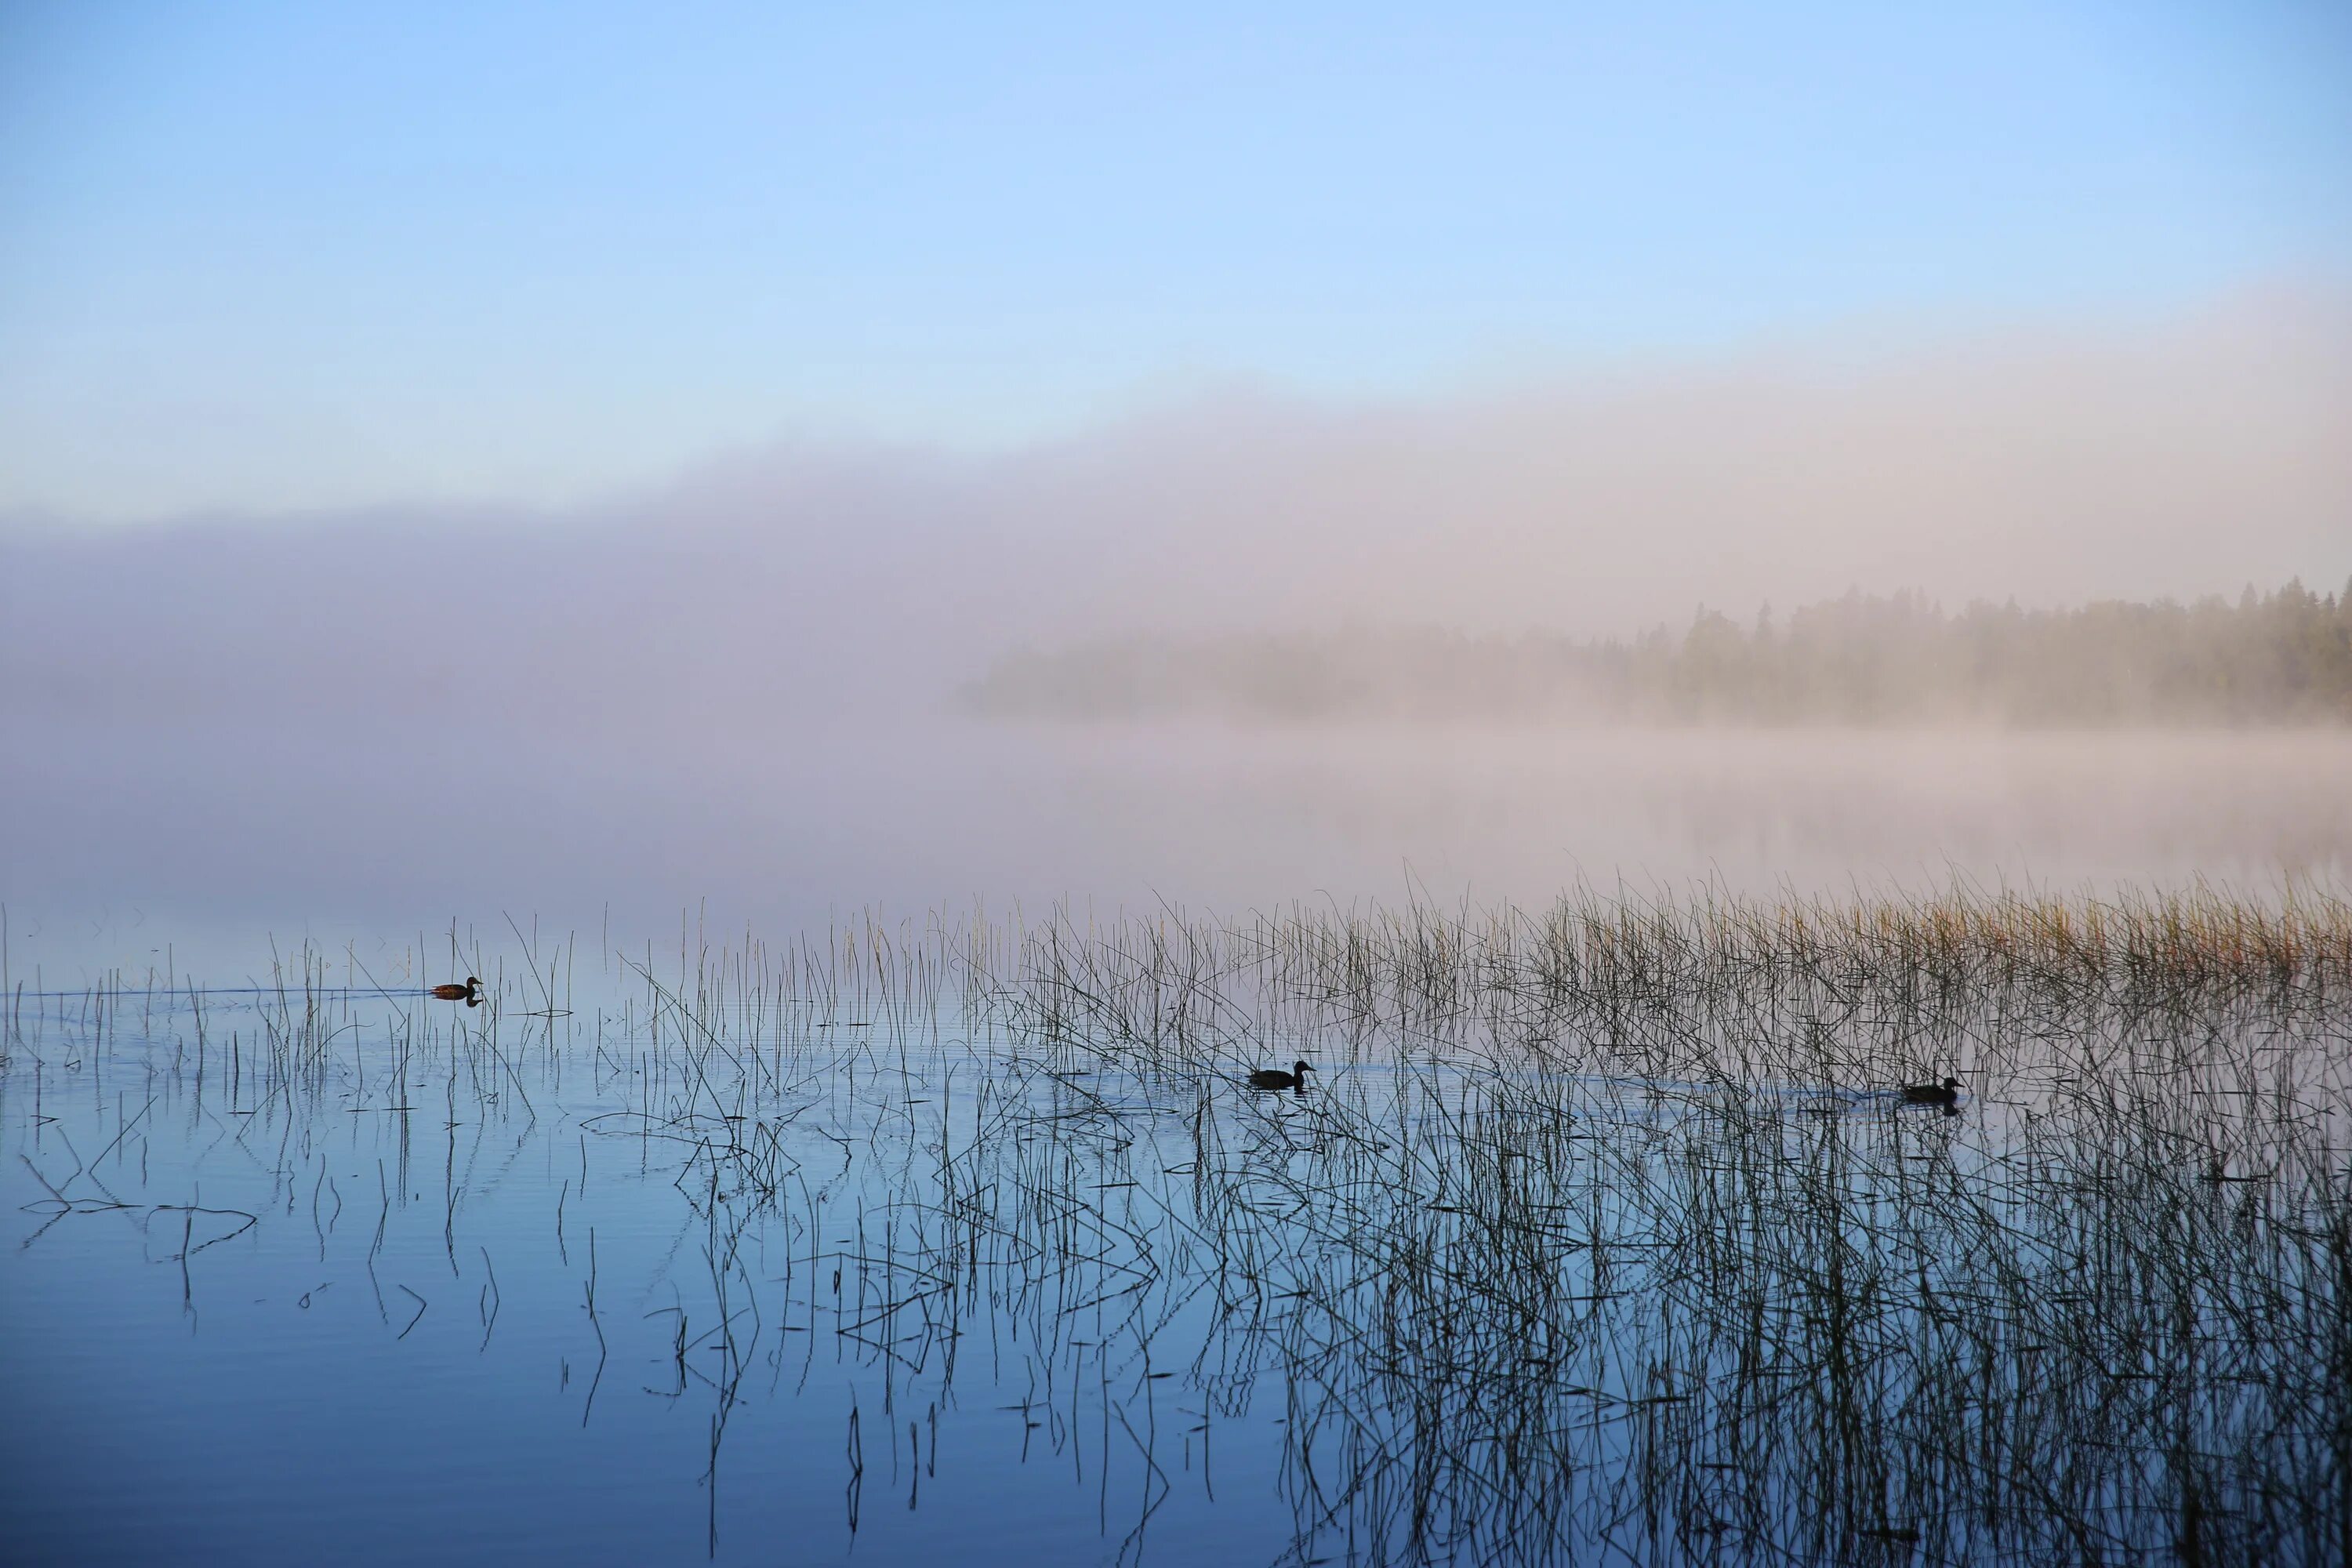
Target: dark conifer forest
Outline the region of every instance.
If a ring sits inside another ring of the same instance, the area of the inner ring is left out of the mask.
[[[1633,639],[1585,639],[1543,631],[1507,636],[1381,628],[1108,640],[1006,656],[957,694],[960,706],[986,715],[1081,720],[1203,714],[1261,719],[1586,716],[1641,721],[1884,725],[1944,721],[2015,725],[2316,725],[2352,722],[2352,591],[2317,595],[2294,581],[2273,592],[2148,603],[2107,600],[2058,610],[1979,602],[1952,612],[1918,592],[1846,595],[1779,615],[1767,608],[1746,625],[1705,608],[1680,632],[1661,626]]]

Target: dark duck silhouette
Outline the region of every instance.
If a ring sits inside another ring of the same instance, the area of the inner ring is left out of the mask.
[[[1955,1104],[1962,1086],[1957,1079],[1947,1077],[1938,1084],[1907,1085],[1899,1091],[1904,1104],[1949,1107]]]
[[[434,998],[450,1001],[464,1001],[469,1007],[480,1005],[482,998],[481,984],[478,977],[469,976],[465,984],[446,983],[433,987],[430,994]]]
[[[1307,1073],[1313,1069],[1311,1064],[1300,1059],[1293,1064],[1293,1069],[1288,1072],[1269,1068],[1254,1070],[1246,1080],[1251,1088],[1265,1090],[1303,1090]]]

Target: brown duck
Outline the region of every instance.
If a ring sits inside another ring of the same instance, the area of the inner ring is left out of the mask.
[[[1903,1103],[1916,1105],[1952,1106],[1956,1101],[1962,1086],[1957,1079],[1947,1077],[1938,1084],[1909,1085],[1903,1088],[1900,1092]]]
[[[469,976],[465,984],[446,983],[434,986],[429,994],[435,998],[450,1001],[463,1001],[470,1007],[479,1005],[482,1000],[482,989],[479,978]]]

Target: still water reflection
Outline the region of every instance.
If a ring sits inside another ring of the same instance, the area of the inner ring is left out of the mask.
[[[2162,905],[2089,929],[2075,911],[1786,911],[1601,904],[1547,915],[844,928],[782,948],[701,940],[659,959],[537,942],[411,953],[396,969],[290,952],[252,990],[145,984],[14,997],[0,1080],[0,1387],[9,1410],[0,1509],[26,1561],[740,1561],[1694,1562],[2341,1560],[2352,1456],[2346,910],[2324,903],[2300,914]],[[422,994],[470,973],[494,977],[478,1010]],[[1254,1090],[1247,1073],[1313,1063],[1305,1090]],[[1954,1104],[1905,1105],[1904,1088],[1959,1080]]]

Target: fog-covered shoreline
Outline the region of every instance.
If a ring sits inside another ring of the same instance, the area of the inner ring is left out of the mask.
[[[2052,611],[1977,601],[1950,615],[1923,595],[1845,595],[1775,618],[1768,607],[1748,627],[1704,608],[1680,635],[1661,626],[1633,639],[1583,639],[1564,634],[1475,635],[1437,628],[1110,639],[1006,655],[957,691],[958,704],[979,715],[1090,721],[1209,714],[1259,720],[1471,718],[1775,724],[2090,726],[2292,726],[2352,723],[2352,592],[2315,594],[2296,582],[2272,593],[2148,603],[2106,601]]]

